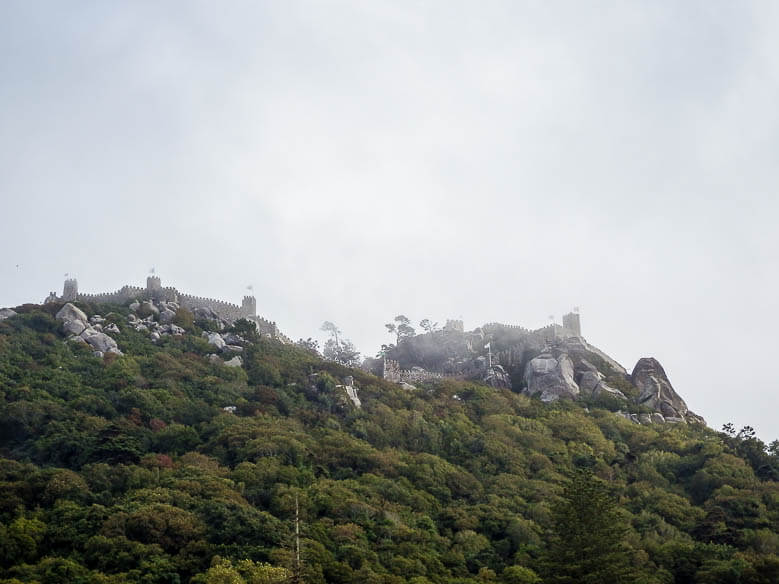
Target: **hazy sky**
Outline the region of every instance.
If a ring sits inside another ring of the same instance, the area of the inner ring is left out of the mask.
[[[631,369],[640,356],[658,357],[689,407],[718,429],[725,421],[753,425],[766,441],[779,437],[779,380],[775,364],[779,347],[779,4],[775,2],[549,2],[292,2],[53,2],[4,0],[0,10],[0,307],[41,301],[51,289],[61,293],[64,272],[75,274],[84,293],[114,290],[126,283],[142,285],[152,265],[168,286],[237,303],[252,283],[259,310],[292,338],[318,336],[322,320],[332,320],[369,356],[388,340],[383,324],[399,313],[438,321],[461,316],[469,329],[491,320],[537,327],[579,305],[584,336]]]

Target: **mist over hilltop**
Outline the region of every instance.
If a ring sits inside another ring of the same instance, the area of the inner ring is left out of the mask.
[[[599,9],[573,2],[526,7],[504,2],[483,7],[447,2],[420,6],[346,3],[325,7],[312,4],[128,6],[8,2],[0,20],[0,193],[2,204],[0,306],[37,301],[61,285],[62,273],[75,273],[86,291],[103,291],[141,280],[152,265],[180,289],[237,302],[252,283],[259,309],[293,338],[312,336],[324,319],[335,321],[366,355],[389,341],[382,325],[401,312],[414,320],[462,318],[470,328],[497,321],[537,328],[578,304],[588,339],[628,367],[644,356],[656,355],[684,397],[714,426],[752,424],[768,440],[776,434],[777,386],[755,359],[756,352],[773,353],[779,321],[775,306],[778,202],[775,196],[779,52],[777,7],[763,3],[713,6],[642,3]]]

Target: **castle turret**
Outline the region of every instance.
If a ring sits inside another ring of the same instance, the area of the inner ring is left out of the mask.
[[[252,317],[256,317],[256,300],[254,296],[244,296],[242,302],[241,311],[241,315],[246,318]]]
[[[147,277],[147,291],[152,292],[161,290],[161,282],[160,277],[151,275]]]
[[[65,302],[71,302],[77,300],[78,294],[78,284],[76,278],[70,278],[65,280],[63,289],[63,293],[62,300]]]
[[[570,336],[581,337],[580,316],[577,312],[571,312],[563,316],[563,323],[564,333]]]
[[[460,332],[460,333],[464,332],[464,325],[463,320],[459,319],[447,319],[446,323],[442,329],[446,332]]]

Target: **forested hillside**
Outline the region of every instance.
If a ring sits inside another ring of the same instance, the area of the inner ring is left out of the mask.
[[[253,335],[241,320],[233,331],[246,339],[240,367],[227,367],[200,333],[209,325],[180,310],[175,321],[187,333],[152,339],[127,324],[128,307],[79,305],[90,316],[98,312],[119,331],[112,335],[122,353],[96,357],[88,345],[70,342],[54,315],[62,305],[25,306],[0,324],[0,583],[266,583],[287,582],[361,584],[595,582],[776,584],[779,580],[779,454],[776,441],[769,448],[748,429],[717,432],[698,424],[637,425],[609,411],[563,400],[548,404],[526,395],[469,382],[441,380],[410,390],[322,359],[312,351]],[[356,407],[340,386],[347,375],[353,376],[362,407]]]

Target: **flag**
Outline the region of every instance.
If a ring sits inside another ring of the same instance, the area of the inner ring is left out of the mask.
[[[247,288],[247,290],[251,290],[249,291],[253,290],[253,285],[248,285]]]
[[[483,347],[486,349],[490,349],[491,347],[491,343],[492,342],[488,343]]]

